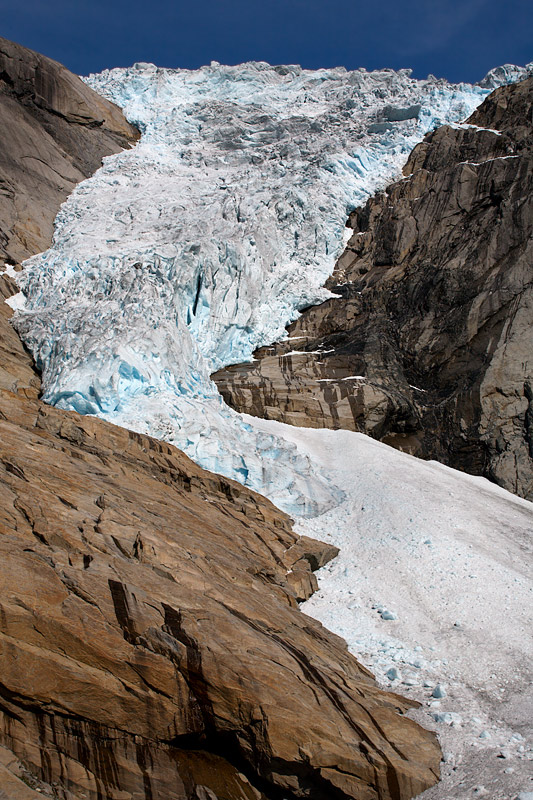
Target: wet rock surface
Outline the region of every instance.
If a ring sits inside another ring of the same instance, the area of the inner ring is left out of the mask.
[[[0,37],[0,257],[16,263],[48,247],[52,237],[54,219],[60,205],[79,182],[93,173],[101,164],[102,158],[129,146],[139,138],[139,132],[127,122],[118,107],[100,97],[59,63]]]
[[[468,126],[440,127],[414,149],[404,170],[405,177],[368,201],[366,206],[353,212],[347,224],[355,231],[326,286],[340,296],[308,310],[289,328],[289,340],[255,352],[255,362],[223,369],[213,376],[226,401],[238,410],[300,426],[342,428],[364,432],[398,448],[488,478],[525,498],[533,498],[533,380],[531,360],[532,290],[533,78],[495,90],[471,117]]]

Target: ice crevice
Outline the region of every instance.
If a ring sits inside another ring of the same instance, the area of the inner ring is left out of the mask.
[[[277,67],[255,62],[231,68],[214,63],[195,71],[162,69],[149,64],[110,70],[85,79],[92,88],[120,106],[143,133],[137,147],[105,159],[101,170],[77,187],[58,212],[52,248],[26,262],[18,281],[26,302],[19,304],[14,323],[42,371],[45,402],[93,415],[176,444],[203,467],[225,474],[269,497],[296,516],[314,514],[339,501],[343,491],[317,473],[295,445],[257,429],[224,404],[209,376],[216,368],[250,359],[255,348],[285,336],[285,325],[297,316],[298,310],[329,297],[323,285],[342,249],[347,213],[397,175],[410,150],[427,131],[442,123],[464,121],[496,83],[515,79],[526,71],[509,67],[479,85],[453,84],[430,77],[422,82],[411,78],[409,71],[348,72],[343,68],[307,71],[293,65]]]

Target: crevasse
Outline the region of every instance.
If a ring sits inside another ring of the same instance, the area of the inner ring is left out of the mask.
[[[347,213],[396,176],[412,147],[434,126],[465,119],[495,84],[519,78],[525,71],[509,66],[489,75],[482,86],[454,85],[431,77],[424,81],[413,80],[408,71],[348,72],[342,68],[307,72],[296,66],[272,67],[262,62],[230,67],[213,64],[195,71],[160,69],[146,63],[93,75],[85,80],[94,89],[123,108],[126,117],[140,127],[143,135],[135,148],[105,159],[102,169],[77,187],[57,215],[52,248],[26,262],[19,282],[27,303],[14,322],[43,372],[44,401],[91,415],[173,442],[204,467],[222,473],[264,493],[292,514],[311,514],[338,499],[339,491],[314,474],[311,463],[285,442],[255,430],[224,404],[209,376],[224,365],[250,359],[255,348],[282,337],[301,307],[324,300],[329,294],[322,286],[341,250]]]

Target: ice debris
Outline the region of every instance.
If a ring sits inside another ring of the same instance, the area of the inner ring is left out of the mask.
[[[391,681],[400,680],[401,680],[401,674],[397,667],[392,667],[387,670],[386,675]]]
[[[444,723],[450,725],[454,724],[458,725],[462,723],[462,717],[458,713],[452,712],[433,712],[432,715],[434,720],[439,723]]]

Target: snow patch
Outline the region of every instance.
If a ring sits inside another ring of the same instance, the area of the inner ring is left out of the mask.
[[[3,301],[15,311],[21,311],[25,309],[26,303],[26,297],[22,292],[18,292]],[[15,276],[19,274],[20,273],[15,273]]]
[[[13,264],[9,263],[5,263],[4,265],[4,269],[2,274],[5,274],[10,277],[14,279],[18,276],[19,273],[15,270],[15,266]]]

